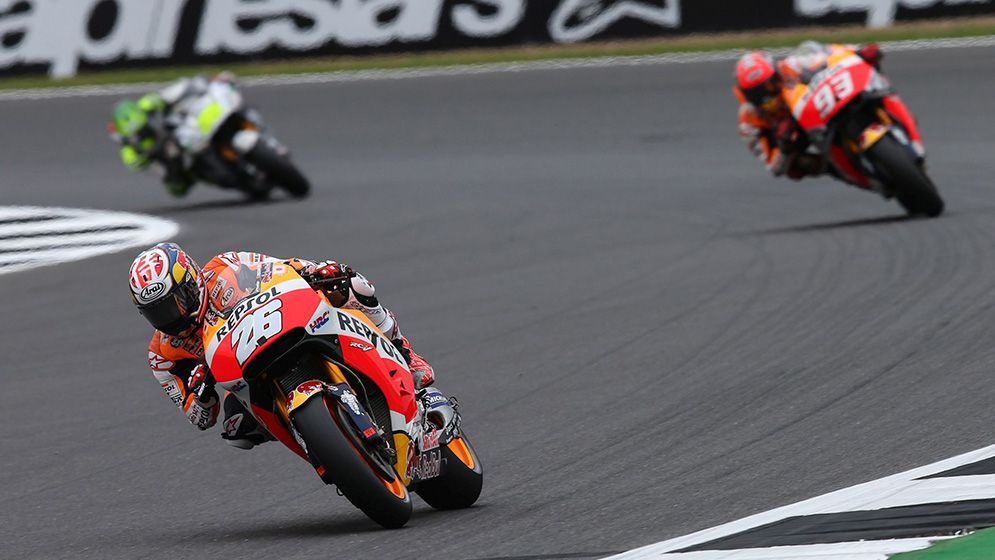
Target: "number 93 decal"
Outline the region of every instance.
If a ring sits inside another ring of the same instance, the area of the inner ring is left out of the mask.
[[[834,109],[838,100],[846,99],[852,95],[854,91],[854,84],[851,75],[847,72],[841,72],[831,77],[828,83],[820,86],[814,96],[813,102],[821,118],[825,119]]]
[[[231,345],[235,352],[236,359],[240,368],[255,351],[269,339],[279,334],[283,328],[281,311],[282,301],[277,299],[270,302],[256,310],[241,321],[231,333]]]

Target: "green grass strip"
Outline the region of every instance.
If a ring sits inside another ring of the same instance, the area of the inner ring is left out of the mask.
[[[863,43],[875,41],[995,36],[995,18],[976,18],[900,25],[890,28],[872,30],[853,26],[801,30],[705,35],[565,45],[535,46],[488,49],[471,49],[425,53],[364,56],[312,57],[288,60],[241,62],[222,65],[200,65],[87,72],[67,79],[53,80],[45,76],[25,76],[0,79],[0,90],[52,87],[162,82],[197,73],[213,73],[227,69],[239,76],[283,75],[348,71],[426,68],[449,66],[617,56],[655,55],[682,52],[701,52],[742,49],[790,47],[809,39],[825,42]]]
[[[963,537],[942,541],[929,548],[913,552],[903,553],[890,557],[890,560],[990,560],[995,558],[995,529],[986,529]]]

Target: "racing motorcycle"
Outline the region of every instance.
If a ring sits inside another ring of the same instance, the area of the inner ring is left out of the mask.
[[[289,158],[289,151],[265,128],[260,113],[245,106],[242,95],[231,82],[221,80],[209,80],[203,93],[178,102],[165,122],[180,149],[193,160],[199,157],[210,157],[221,164],[229,167],[239,178],[245,178],[243,190],[253,198],[265,198],[274,186],[281,187],[294,197],[306,197],[310,189],[309,182]],[[197,178],[209,181],[209,176]]]
[[[332,306],[325,287],[315,290],[290,266],[276,263],[254,264],[255,285],[220,312],[209,312],[202,333],[207,363],[217,383],[237,397],[274,438],[311,464],[321,481],[334,486],[354,505],[386,529],[402,527],[412,512],[411,490],[436,509],[467,508],[478,499],[482,485],[482,466],[462,427],[457,402],[431,387],[415,392],[412,376],[401,351],[360,312]]]
[[[915,130],[914,117],[901,110],[889,99],[893,91],[888,79],[851,49],[825,57],[809,71],[805,72],[795,84],[787,83],[783,94],[792,114],[807,138],[809,153],[819,155],[824,167],[839,179],[863,189],[877,192],[887,198],[895,198],[910,215],[939,216],[945,207],[935,185],[926,173],[924,148],[910,139],[910,130]]]

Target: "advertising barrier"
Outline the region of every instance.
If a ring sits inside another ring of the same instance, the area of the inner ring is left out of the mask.
[[[35,73],[63,77],[93,69],[238,61],[308,56],[421,51],[473,47],[577,43],[584,41],[851,23],[884,28],[895,21],[995,13],[995,0],[0,0],[0,75]]]

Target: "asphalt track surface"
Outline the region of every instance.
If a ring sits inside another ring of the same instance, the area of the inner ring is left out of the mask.
[[[885,67],[923,123],[933,173],[950,211],[934,221],[905,221],[897,205],[830,181],[775,182],[752,160],[735,134],[729,63],[563,70],[254,89],[248,92],[316,184],[309,201],[243,205],[229,193],[203,188],[181,202],[170,199],[151,177],[130,175],[121,167],[103,129],[112,99],[105,97],[0,103],[6,139],[0,160],[4,204],[60,205],[154,213],[180,221],[179,242],[202,259],[222,250],[251,249],[281,256],[336,257],[367,273],[418,348],[437,368],[440,386],[458,396],[487,474],[479,505],[463,512],[434,512],[421,502],[405,530],[382,532],[317,479],[310,467],[275,443],[247,453],[221,444],[217,430],[199,434],[175,411],[145,367],[148,328],[130,306],[124,282],[133,251],[0,277],[0,373],[0,558],[450,558],[454,559],[591,558],[644,545],[991,444],[995,239],[994,136],[989,113],[995,54],[990,48],[892,54]]]

